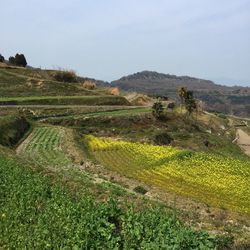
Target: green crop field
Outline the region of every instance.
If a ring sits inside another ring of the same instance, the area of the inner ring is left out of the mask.
[[[58,128],[46,127],[36,127],[30,136],[30,139],[21,150],[20,154],[35,163],[42,166],[46,165],[57,166],[64,166],[71,163],[65,154],[62,149],[61,134],[60,130]]]
[[[120,209],[117,201],[112,198],[104,203],[95,201],[89,193],[74,195],[67,190],[58,182],[52,184],[47,176],[34,172],[28,167],[0,154],[0,249],[215,249],[221,240],[202,231],[196,231],[186,226],[176,218],[175,214],[162,207],[156,205],[146,209],[138,210],[129,205]],[[37,143],[53,136],[57,142],[58,134],[53,129],[49,131],[45,128],[39,128],[35,134],[37,139],[32,143],[39,152],[46,145]],[[58,143],[48,143],[48,145],[58,145]],[[48,153],[54,149],[49,146]],[[49,157],[48,164],[52,161]]]
[[[123,141],[115,141],[111,139],[102,139],[89,135],[85,139],[91,154],[93,155],[95,159],[106,167],[125,175],[138,179],[167,191],[172,192],[191,197],[198,200],[218,207],[227,208],[236,211],[250,213],[250,191],[249,187],[250,179],[250,158],[246,156],[245,158],[226,157],[218,154],[213,153],[193,152],[172,147],[155,146],[146,144],[134,143]]]

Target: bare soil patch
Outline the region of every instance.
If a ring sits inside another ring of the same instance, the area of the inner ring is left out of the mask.
[[[245,152],[247,154],[250,156],[250,135],[249,135],[241,129],[238,129],[237,132],[237,136],[238,138],[237,142],[238,144]]]

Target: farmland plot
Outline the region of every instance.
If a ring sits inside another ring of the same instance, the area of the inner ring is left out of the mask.
[[[70,161],[67,157],[63,151],[61,147],[61,141],[62,137],[60,129],[56,128],[48,127],[36,127],[28,139],[28,141],[21,149],[19,153],[20,154],[35,163],[42,166],[46,165],[57,166],[64,166],[70,163]]]
[[[88,135],[85,140],[91,153],[95,158],[99,162],[108,168],[130,177],[138,179],[148,184],[159,187],[164,190],[192,198],[218,207],[227,208],[236,211],[250,213],[250,192],[249,188],[250,178],[250,161],[248,157],[244,159],[238,159],[231,157],[226,157],[216,154],[201,152],[193,152],[170,147],[155,146],[146,144],[134,143],[109,139],[103,139]]]
[[[175,214],[161,207],[154,206],[146,209],[142,209],[138,211],[131,206],[127,205],[121,209],[117,200],[111,199],[105,202],[98,202],[87,192],[77,197],[64,188],[57,182],[53,184],[49,181],[49,178],[31,170],[26,166],[21,165],[12,159],[7,159],[0,154],[0,249],[188,249],[217,249],[218,242],[218,238],[203,231],[196,231],[188,227],[178,220]]]

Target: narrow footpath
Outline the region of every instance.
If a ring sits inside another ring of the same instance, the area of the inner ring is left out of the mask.
[[[237,144],[244,150],[246,154],[250,156],[250,135],[249,135],[241,129],[237,129],[237,138],[238,136]]]

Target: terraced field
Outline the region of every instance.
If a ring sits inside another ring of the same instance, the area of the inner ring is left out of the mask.
[[[66,121],[74,119],[84,119],[89,118],[106,117],[104,116],[112,117],[127,116],[131,116],[135,115],[151,113],[151,108],[147,107],[136,107],[130,106],[132,107],[128,107],[125,109],[121,107],[123,106],[118,107],[114,106],[113,108],[108,106],[109,110],[88,112],[80,114],[67,115],[61,116],[49,117],[45,120],[50,122],[63,120]],[[101,107],[104,109],[105,109],[105,107]]]
[[[250,178],[250,158],[239,158],[225,157],[218,154],[214,154],[201,152],[200,153],[177,149],[172,147],[166,147],[120,141],[116,141],[111,139],[102,139],[90,135],[85,138],[90,152],[96,160],[108,168],[130,177],[138,179],[167,191],[190,197],[214,206],[221,207],[250,214],[250,192],[249,188]]]
[[[64,166],[70,163],[70,161],[67,157],[63,151],[61,147],[62,143],[62,133],[59,128],[51,127],[37,127],[18,150],[18,153],[30,160],[30,161],[42,166],[46,165],[55,166]]]
[[[88,95],[84,96],[36,96],[14,97],[0,97],[0,105],[130,105],[130,104],[125,98],[120,96],[102,95],[98,96],[98,95]]]

